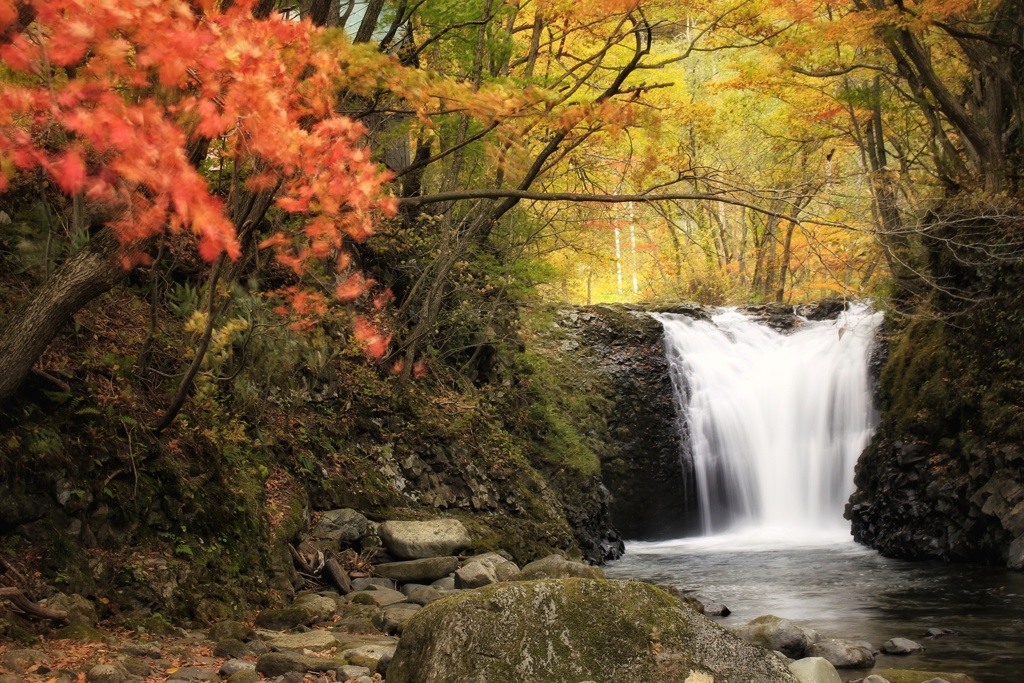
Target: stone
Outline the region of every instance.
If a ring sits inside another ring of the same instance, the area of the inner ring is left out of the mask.
[[[376,671],[380,661],[385,658],[389,661],[393,655],[397,646],[397,641],[389,642],[372,643],[341,651],[340,656],[346,660],[349,664],[366,667],[372,671]]]
[[[112,664],[102,664],[94,666],[87,671],[86,679],[89,683],[123,683],[128,679],[129,675],[123,664],[118,663]]]
[[[820,657],[827,660],[838,669],[848,668],[867,669],[874,666],[874,656],[871,648],[860,642],[838,639],[825,639],[818,642],[811,644],[806,648],[805,652],[808,657]]]
[[[386,673],[388,683],[507,683],[514,680],[535,683],[578,683],[589,679],[597,682],[668,683],[791,683],[795,681],[782,661],[769,652],[742,641],[662,591],[643,583],[572,578],[523,582],[502,582],[458,594],[424,607],[408,623]]]
[[[48,608],[67,612],[67,625],[81,625],[93,627],[99,622],[98,615],[95,605],[84,597],[78,594],[67,595],[62,593],[58,593],[47,601]]]
[[[882,677],[891,683],[933,683],[937,679],[951,683],[979,683],[973,678],[965,674],[896,669],[875,670],[871,673]]]
[[[63,626],[55,634],[58,639],[62,639],[79,640],[87,642],[103,642],[108,638],[105,634],[94,627],[83,624]]]
[[[240,671],[247,670],[251,670],[255,673],[256,666],[254,662],[248,661],[243,659],[233,658],[224,661],[219,670],[220,676],[229,677]]]
[[[780,651],[790,658],[799,659],[804,656],[805,651],[810,643],[807,634],[798,626],[789,620],[770,615],[765,615],[756,618],[745,625],[736,626],[731,628],[732,632],[745,640],[770,649]]]
[[[314,593],[302,593],[296,597],[293,603],[293,607],[308,609],[312,612],[320,619],[325,619],[333,616],[337,608],[337,603],[328,597]]]
[[[272,652],[260,656],[256,664],[256,671],[266,677],[280,676],[292,672],[307,673],[305,672],[323,673],[336,670],[349,662],[339,659],[332,659],[319,657],[292,652]]]
[[[335,540],[344,545],[351,545],[357,542],[367,533],[368,521],[364,515],[352,509],[337,509],[324,512],[310,533],[314,538]]]
[[[338,669],[338,678],[342,681],[347,681],[350,679],[357,679],[362,676],[369,676],[373,673],[369,668],[360,666],[346,665]]]
[[[722,603],[697,595],[695,598],[702,604],[704,609],[703,613],[707,616],[717,616],[726,617],[731,614],[731,609]]]
[[[497,553],[492,552],[470,557],[466,560],[466,564],[474,562],[479,562],[489,566],[493,569],[498,581],[503,581],[508,579],[520,571],[520,568],[511,560]]]
[[[863,679],[862,683],[890,683],[888,680],[876,674],[871,674]]]
[[[24,674],[32,667],[43,662],[45,658],[42,652],[30,649],[15,649],[3,653],[0,657],[0,663],[13,672],[19,674]]]
[[[277,635],[266,640],[267,645],[272,649],[281,650],[291,650],[300,651],[305,650],[320,651],[335,647],[340,644],[336,636],[330,631],[314,630],[304,633],[300,633]]]
[[[498,581],[495,571],[491,565],[475,561],[468,563],[455,571],[455,584],[457,588],[464,589],[472,589],[477,588],[494,583]]]
[[[232,638],[228,638],[218,642],[214,650],[214,656],[218,657],[233,658],[240,658],[253,655],[252,651],[245,643],[240,640]]]
[[[431,586],[442,589],[450,590],[455,588],[455,580],[453,576],[449,576],[437,580],[431,583]]]
[[[789,663],[789,669],[800,683],[842,683],[842,679],[833,665],[825,659],[820,657],[809,657]]]
[[[1024,534],[1020,534],[1010,545],[1008,549],[1007,565],[1009,569],[1020,570],[1024,569]]]
[[[216,669],[208,667],[200,667],[191,666],[179,668],[168,676],[168,681],[176,680],[181,681],[219,681],[220,679]]]
[[[227,679],[227,683],[257,683],[258,679],[258,675],[254,667],[251,669],[243,669],[233,674]]]
[[[130,675],[142,678],[148,677],[154,674],[153,669],[150,665],[142,661],[135,659],[126,659],[119,662],[123,665]]]
[[[377,588],[382,588],[395,589],[396,585],[393,580],[385,578],[358,578],[351,581],[351,587],[352,591],[358,591],[373,590]]]
[[[270,609],[264,610],[258,614],[255,620],[256,626],[273,631],[284,631],[312,621],[316,616],[315,612],[302,606],[279,609]]]
[[[378,575],[401,583],[431,581],[447,576],[456,570],[459,565],[458,558],[453,556],[444,556],[375,565],[374,570]]]
[[[605,579],[603,569],[568,560],[559,555],[553,554],[525,565],[521,571],[511,577],[511,581],[530,581],[540,579],[582,578],[597,579]]]
[[[420,605],[409,603],[400,603],[384,608],[380,626],[382,631],[390,635],[401,631],[402,625],[412,617],[416,612],[422,608]]]
[[[399,588],[400,592],[401,592],[408,597],[414,592],[419,589],[428,587],[424,584],[412,583],[406,583]]]
[[[405,601],[407,597],[399,591],[388,589],[380,589],[376,590],[356,591],[345,596],[346,601],[354,604],[373,605],[384,607],[393,604]]]
[[[134,657],[145,657],[153,659],[158,659],[162,657],[162,649],[159,644],[152,642],[138,642],[131,643],[121,648],[121,652]]]
[[[408,560],[452,555],[470,546],[471,539],[464,525],[456,519],[438,519],[429,521],[389,521],[379,525],[378,534],[388,551],[397,558]]]
[[[369,605],[347,604],[339,610],[338,615],[332,623],[332,630],[337,633],[362,634],[378,633],[379,629],[378,624],[380,620],[381,608],[375,604]]]
[[[914,641],[904,638],[896,638],[886,641],[882,646],[882,651],[887,654],[894,655],[905,655],[924,651],[924,647]]]
[[[447,592],[433,586],[417,587],[408,594],[407,601],[414,604],[424,606],[445,596]]]

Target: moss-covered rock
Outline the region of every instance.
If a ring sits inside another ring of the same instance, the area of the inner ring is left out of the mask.
[[[627,680],[636,683],[677,683],[713,680],[717,683],[778,683],[795,681],[778,656],[744,642],[661,591],[644,583],[578,579],[566,579],[495,584],[427,605],[409,620],[387,674],[389,683],[520,683],[561,683],[586,680],[609,683]]]
[[[300,606],[280,609],[270,609],[260,612],[255,619],[255,625],[266,630],[283,631],[307,623],[315,618],[316,614],[313,610]]]

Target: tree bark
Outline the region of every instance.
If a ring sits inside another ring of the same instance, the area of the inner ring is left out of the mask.
[[[111,229],[103,227],[83,249],[68,260],[50,277],[10,319],[9,324],[0,333],[0,404],[12,396],[52,340],[71,320],[74,313],[98,296],[108,291],[127,276],[120,257],[127,252]]]

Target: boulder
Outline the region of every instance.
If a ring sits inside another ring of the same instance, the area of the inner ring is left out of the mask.
[[[536,683],[576,683],[580,681],[648,683],[695,683],[699,681],[721,683],[779,683],[795,681],[781,661],[771,653],[747,644],[658,589],[642,583],[571,578],[525,582],[503,582],[459,594],[424,607],[407,624],[386,676],[389,683],[507,683],[515,680]]]
[[[599,579],[604,579],[604,573],[602,569],[581,563],[568,560],[561,556],[553,554],[525,565],[520,572],[512,576],[510,580],[517,581],[529,581],[541,579],[580,578]]]
[[[498,578],[492,566],[481,562],[474,561],[468,563],[455,571],[455,584],[457,588],[464,589],[472,589],[498,582]]]
[[[0,663],[14,673],[23,674],[32,667],[44,661],[44,656],[42,652],[36,650],[26,649],[14,649],[0,654]]]
[[[228,659],[224,661],[219,670],[220,675],[229,678],[239,671],[248,670],[252,670],[255,674],[255,663],[241,659]]]
[[[255,667],[250,669],[243,669],[236,672],[227,678],[227,683],[257,683],[258,677]]]
[[[444,556],[375,565],[374,570],[378,575],[401,583],[431,581],[447,576],[456,570],[459,565],[458,558],[453,556]]]
[[[384,632],[388,634],[400,633],[404,623],[408,621],[417,611],[421,609],[421,605],[409,603],[399,603],[385,608],[382,613],[380,625],[380,629]]]
[[[247,641],[252,637],[254,630],[247,625],[237,621],[227,620],[216,623],[210,627],[207,636],[209,640],[217,642],[231,638],[243,641]]]
[[[874,666],[874,656],[871,648],[862,642],[837,639],[825,639],[808,646],[805,651],[808,657],[820,657],[825,659],[838,669],[846,668],[867,669]]]
[[[367,533],[368,525],[368,519],[357,511],[350,509],[337,509],[325,511],[310,533],[314,538],[335,540],[344,545],[350,545],[356,543]]]
[[[378,533],[389,552],[397,558],[409,560],[452,555],[470,546],[471,540],[468,532],[462,523],[453,519],[438,519],[429,521],[389,521],[380,525]]]
[[[293,603],[293,607],[304,608],[314,613],[318,618],[323,619],[333,616],[337,608],[337,603],[332,599],[328,597],[314,593],[302,593],[296,597]]]
[[[346,601],[351,604],[374,605],[385,607],[389,605],[405,601],[407,596],[398,591],[390,589],[378,589],[374,590],[357,591],[350,593],[345,596]]]
[[[307,673],[305,672],[323,673],[337,670],[348,663],[342,659],[332,659],[291,652],[273,652],[260,656],[256,664],[256,671],[266,677],[280,676],[292,672]]]
[[[168,676],[168,681],[196,681],[211,682],[220,680],[217,669],[209,667],[202,667],[190,666],[179,668]]]
[[[317,615],[313,610],[300,606],[287,608],[264,610],[258,614],[255,620],[256,627],[276,631],[284,631],[307,623],[315,619]]]
[[[372,590],[376,588],[386,588],[393,589],[397,586],[393,580],[385,578],[361,578],[363,577],[352,580],[351,585],[351,590],[356,591]]]
[[[339,668],[338,675],[340,681],[347,681],[351,679],[357,679],[362,676],[369,676],[373,673],[369,668],[365,667],[350,665]]]
[[[215,657],[234,658],[242,658],[253,654],[251,649],[242,641],[234,638],[228,638],[218,642],[213,652]]]
[[[820,657],[809,657],[789,663],[789,671],[802,683],[842,683],[842,679],[833,665],[825,659]]]
[[[477,562],[490,566],[494,571],[498,581],[502,581],[507,580],[520,571],[520,568],[511,560],[497,553],[492,552],[470,557],[466,560],[466,564]]]
[[[913,641],[905,638],[896,638],[886,641],[882,646],[882,651],[887,654],[894,655],[905,655],[924,651],[925,647]]]
[[[410,603],[424,606],[439,599],[446,596],[448,592],[433,586],[422,586],[413,590],[408,594],[407,601]]]
[[[318,651],[326,650],[332,647],[336,647],[340,644],[338,638],[329,631],[315,630],[304,633],[280,634],[266,640],[268,646],[276,650],[284,650],[301,651],[305,650]]]
[[[96,625],[98,621],[98,615],[95,605],[89,600],[78,594],[67,595],[60,592],[48,600],[47,607],[51,609],[65,611],[67,615],[67,624],[72,625],[82,625],[91,627]]]
[[[395,652],[397,645],[397,641],[370,643],[341,651],[340,654],[350,665],[363,666],[375,672],[382,661],[390,662]]]
[[[455,580],[453,576],[449,576],[437,580],[431,583],[433,587],[445,590],[451,590],[455,588]]]
[[[86,680],[90,683],[124,683],[129,677],[129,673],[121,663],[114,663],[112,664],[102,664],[91,667],[86,674]]]
[[[805,631],[791,621],[771,615],[767,615],[756,618],[745,625],[732,627],[732,632],[745,640],[773,650],[779,650],[788,657],[795,659],[803,657],[806,649],[810,643],[808,636]]]

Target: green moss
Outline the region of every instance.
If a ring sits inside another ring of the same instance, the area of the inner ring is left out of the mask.
[[[40,641],[39,637],[25,628],[11,621],[0,619],[0,640],[10,640],[25,645],[37,645]]]

